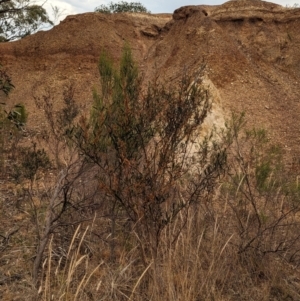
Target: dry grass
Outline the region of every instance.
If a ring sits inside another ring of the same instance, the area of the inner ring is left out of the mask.
[[[52,176],[41,185],[42,177],[28,186],[24,184],[19,187],[4,185],[0,202],[1,225],[0,272],[0,300],[67,301],[113,300],[124,301],[173,301],[182,300],[187,301],[300,300],[300,280],[299,276],[300,260],[300,189],[297,176],[289,175],[279,163],[280,153],[274,148],[264,144],[267,140],[264,131],[253,131],[239,137],[237,128],[243,125],[242,119],[238,119],[231,127],[230,146],[228,150],[227,173],[214,181],[212,189],[198,195],[187,205],[182,207],[163,227],[155,228],[155,220],[131,220],[126,207],[116,201],[99,183],[102,174],[94,163],[83,164],[76,155],[73,163],[71,159],[64,178]],[[34,280],[34,264],[41,241],[46,241],[45,248],[40,252],[42,265],[37,266],[37,284]],[[158,239],[154,249],[149,238]],[[197,181],[197,177],[190,175],[187,181]],[[138,200],[142,203],[146,194],[140,194]],[[51,219],[49,229],[45,232],[49,215]],[[189,189],[188,185],[181,185],[182,189]],[[161,231],[158,235],[153,229]]]
[[[299,300],[299,287],[298,268],[275,254],[261,255],[252,250],[239,256],[237,247],[238,235],[234,223],[229,221],[234,219],[227,207],[218,205],[212,213],[201,206],[196,206],[181,214],[176,221],[164,230],[156,259],[152,259],[146,267],[139,259],[138,247],[133,246],[119,245],[118,255],[114,262],[99,253],[92,256],[81,253],[80,249],[89,232],[88,227],[84,231],[77,227],[66,258],[54,261],[51,256],[53,250],[50,242],[48,257],[43,266],[44,280],[41,285],[39,292],[40,300],[156,300],[185,300],[189,301],[200,300],[282,300],[286,298],[293,300]],[[105,245],[101,245],[100,249],[105,249]]]
[[[147,253],[148,258],[142,258],[139,237],[135,231],[138,225],[129,225],[121,210],[118,215],[113,236],[111,232],[113,220],[106,214],[107,210],[106,205],[100,202],[96,208],[67,217],[64,221],[70,226],[57,228],[52,235],[43,258],[43,264],[39,276],[40,282],[38,288],[34,286],[31,273],[37,245],[36,222],[42,222],[47,206],[42,202],[33,203],[28,199],[22,199],[22,191],[2,191],[1,206],[1,235],[2,245],[0,256],[0,299],[6,301],[11,300],[62,301],[119,300],[141,301],[180,300],[189,301],[292,300],[300,300],[300,280],[299,276],[300,256],[299,184],[296,177],[284,185],[276,187],[279,179],[275,171],[270,176],[262,192],[255,188],[254,178],[255,170],[247,169],[251,185],[252,199],[263,223],[259,229],[252,203],[241,200],[250,193],[242,180],[245,176],[239,168],[239,161],[233,161],[238,162],[233,169],[241,173],[238,177],[232,175],[217,184],[215,193],[181,211],[174,220],[163,229],[156,254]],[[72,220],[83,216],[87,219],[78,226],[72,226]],[[82,192],[81,179],[73,186]],[[85,184],[86,189],[91,189],[95,182]],[[239,152],[244,154],[245,149],[241,148]],[[88,174],[91,179],[95,171]],[[37,199],[42,193],[34,195]],[[253,244],[248,243],[254,238]],[[14,228],[19,230],[13,233]]]
[[[116,237],[117,242],[115,259],[111,260],[109,244],[101,239],[95,240],[93,233],[99,233],[107,220],[103,218],[97,218],[92,222],[83,224],[76,229],[65,254],[57,257],[58,248],[53,235],[48,246],[41,273],[41,282],[37,292],[30,281],[30,273],[26,272],[19,278],[3,280],[0,287],[2,300],[41,300],[45,301],[56,300],[68,301],[75,300],[140,300],[184,300],[188,301],[203,300],[285,300],[299,300],[299,262],[288,262],[284,256],[277,256],[276,252],[264,255],[257,253],[252,249],[242,254],[238,254],[239,231],[235,223],[234,213],[225,201],[222,205],[219,198],[217,203],[194,206],[182,212],[174,222],[164,229],[156,258],[150,258],[146,267],[141,259],[137,242],[133,231],[126,240],[119,228]],[[18,234],[18,238],[12,240],[6,252],[1,252],[1,261],[10,260],[5,266],[10,266],[10,276],[16,275],[23,269],[29,269],[31,261],[27,254],[34,254],[30,236],[22,235]],[[299,252],[296,242],[289,251]],[[282,239],[286,233],[282,232]]]

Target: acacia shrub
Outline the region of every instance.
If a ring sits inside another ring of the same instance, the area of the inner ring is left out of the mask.
[[[132,230],[140,243],[142,257],[145,264],[152,258],[156,256],[162,230],[176,219],[179,212],[193,203],[201,202],[209,193],[223,170],[226,160],[226,156],[221,139],[217,144],[212,135],[199,139],[202,125],[211,108],[208,91],[203,88],[201,72],[192,77],[184,76],[176,89],[157,83],[150,84],[146,90],[142,91],[142,81],[138,74],[138,69],[133,60],[130,48],[125,45],[119,70],[115,69],[112,61],[106,53],[102,52],[99,62],[99,70],[101,78],[101,93],[94,91],[94,102],[90,119],[81,117],[80,126],[73,130],[73,139],[86,160],[98,166],[99,170],[98,178],[100,190],[109,207],[112,226],[112,240],[116,241],[114,232],[118,221],[125,220]]]
[[[300,263],[299,259],[300,242],[299,237],[300,223],[298,215],[300,211],[299,192],[299,187],[293,174],[289,173],[283,162],[283,153],[280,147],[271,143],[267,133],[264,129],[256,129],[246,130],[245,118],[234,114],[228,126],[231,130],[227,132],[230,145],[228,152],[228,163],[230,171],[227,175],[221,187],[220,201],[225,205],[223,211],[224,218],[220,220],[220,227],[232,232],[231,247],[231,252],[235,254],[237,262],[234,263],[255,281],[259,279],[272,279],[274,270],[274,262],[287,262],[295,267]],[[236,277],[233,270],[232,277]]]

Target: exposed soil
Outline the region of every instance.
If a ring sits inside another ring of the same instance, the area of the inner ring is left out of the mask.
[[[205,65],[206,84],[211,86],[211,94],[215,102],[213,109],[215,114],[210,115],[207,122],[217,124],[229,115],[231,111],[245,112],[249,126],[261,127],[267,129],[274,143],[279,143],[285,151],[286,161],[296,174],[300,174],[300,8],[288,9],[272,3],[256,0],[228,1],[220,6],[198,5],[179,8],[172,14],[115,14],[87,13],[68,17],[52,30],[38,33],[15,42],[0,44],[0,62],[11,77],[15,88],[8,98],[0,94],[0,103],[6,102],[9,108],[18,103],[24,103],[29,114],[28,123],[28,130],[34,135],[41,133],[47,124],[42,110],[37,108],[35,99],[49,96],[56,111],[62,106],[64,90],[72,84],[75,89],[75,99],[80,105],[83,114],[89,114],[92,102],[92,88],[100,89],[97,64],[101,50],[106,49],[118,64],[125,41],[129,43],[144,79],[145,84],[154,79],[172,85],[181,78],[184,72],[192,74]],[[0,248],[3,255],[0,259],[0,300],[33,300],[27,292],[32,292],[30,275],[36,246],[36,231],[33,219],[34,213],[27,213],[34,208],[44,210],[43,197],[31,196],[30,202],[22,204],[21,188],[13,183],[6,183],[0,179],[0,218],[2,222]],[[290,272],[291,267],[284,261],[277,265],[277,260],[274,269],[274,279],[287,280],[291,279],[290,275],[298,273],[296,268]],[[291,296],[295,288],[285,293],[281,286],[271,279],[274,298],[269,300],[299,300],[299,295]],[[41,180],[46,186],[53,181],[55,177],[49,169],[49,175]],[[236,271],[237,282],[242,281],[247,275]],[[220,218],[226,226],[230,219],[222,212]],[[227,300],[245,300],[233,291],[235,297]],[[222,253],[232,236],[222,246]],[[25,137],[26,142],[31,139],[31,134]],[[281,271],[285,271],[289,276],[281,275]],[[265,263],[260,263],[261,268],[265,268]],[[260,299],[251,293],[251,298]],[[9,238],[14,249],[9,246]],[[203,211],[206,220],[209,216]],[[262,272],[262,284],[265,277]],[[215,230],[217,223],[213,222]]]
[[[84,112],[88,113],[92,99],[91,94],[92,87],[99,87],[97,63],[101,49],[106,49],[118,61],[125,40],[131,45],[135,59],[144,75],[146,83],[158,75],[160,80],[172,83],[181,77],[185,69],[190,72],[198,70],[201,64],[205,64],[208,77],[216,87],[221,97],[221,104],[227,113],[231,110],[244,111],[251,125],[268,129],[275,142],[279,142],[292,157],[297,157],[300,152],[300,44],[300,9],[288,9],[272,3],[255,0],[230,1],[220,6],[188,6],[180,8],[172,14],[149,15],[145,14],[124,14],[106,15],[98,13],[89,13],[67,17],[64,21],[50,31],[38,33],[15,42],[0,44],[0,60],[9,72],[16,88],[9,98],[10,106],[21,101],[25,104],[30,114],[28,126],[37,129],[43,126],[43,117],[36,109],[33,96],[40,96],[46,93],[51,93],[54,105],[58,107],[64,87],[74,83],[76,90],[76,100],[81,103]]]

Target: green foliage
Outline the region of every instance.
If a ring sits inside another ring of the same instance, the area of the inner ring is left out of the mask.
[[[270,144],[267,133],[264,129],[253,129],[250,131],[246,131],[245,142],[246,144],[250,145],[249,159],[255,167],[255,171],[256,187],[261,193],[278,185],[274,179],[273,175],[274,176],[280,172],[282,168],[282,152],[280,148],[276,145]]]
[[[205,194],[213,188],[214,183],[223,170],[226,160],[225,150],[222,146],[222,141],[216,142],[212,134],[203,139],[199,138],[201,126],[211,108],[208,93],[203,87],[201,80],[201,70],[193,76],[184,76],[176,88],[166,86],[157,82],[151,83],[143,92],[137,66],[133,60],[130,48],[127,44],[123,50],[119,68],[114,68],[112,60],[105,52],[101,53],[98,67],[101,78],[101,93],[93,92],[94,103],[89,120],[82,117],[73,139],[84,159],[89,164],[93,164],[99,168],[98,176],[101,198],[109,204],[112,223],[122,215],[126,216],[122,218],[131,222],[137,230],[138,239],[151,247],[142,247],[142,255],[146,264],[149,252],[156,252],[160,239],[161,231],[174,220],[181,210],[188,207],[193,203],[199,202]],[[114,235],[113,231],[112,236],[112,246],[114,243]]]
[[[121,1],[117,3],[110,2],[108,5],[103,5],[103,4],[95,8],[95,12],[106,13],[118,13],[127,12],[138,13],[142,12],[145,13],[149,13],[151,12],[147,10],[145,6],[144,6],[139,2],[129,2]]]
[[[19,104],[19,105],[14,106],[8,113],[3,106],[2,108],[1,106],[0,115],[0,159],[2,175],[6,177],[9,176],[15,177],[14,174],[18,174],[16,163],[19,158],[20,152],[20,148],[19,143],[23,136],[25,132],[25,124],[27,120],[27,115],[26,110],[24,105]],[[27,158],[29,161],[33,158],[29,157]]]
[[[5,92],[3,93],[7,96],[11,91],[14,87],[14,85],[12,83],[11,79],[5,70],[3,70],[1,63],[0,66],[0,91]]]
[[[13,136],[18,136],[18,132],[20,132],[20,130],[24,130],[24,127],[27,121],[28,114],[27,114],[25,106],[22,104],[16,104],[8,113],[4,108],[4,106],[1,106],[0,115],[0,121],[1,139],[4,139],[7,146],[9,145],[9,140],[12,140]]]
[[[141,139],[145,138],[145,133],[138,133],[137,130],[143,120],[139,120],[138,99],[141,88],[141,82],[138,76],[138,69],[133,61],[130,47],[125,45],[119,70],[114,71],[112,61],[105,52],[101,53],[98,67],[101,78],[102,93],[100,97],[94,90],[94,104],[91,116],[91,123],[94,129],[91,139],[97,142],[101,150],[106,150],[113,144],[116,150],[124,152],[124,156],[128,157],[132,157],[134,153],[138,150],[139,142],[138,135],[142,135]]]
[[[6,157],[5,154],[8,148],[10,136],[11,134],[11,124],[8,119],[7,113],[4,108],[5,104],[6,103],[2,103],[0,106],[0,166],[3,171],[4,171]],[[14,87],[12,83],[10,78],[5,70],[3,70],[1,64],[0,67],[0,91],[2,91],[6,97]]]
[[[257,185],[257,188],[261,190],[262,189],[266,186],[267,179],[270,177],[272,169],[270,162],[269,161],[267,162],[262,162],[262,163],[257,165],[256,168],[255,173]]]
[[[268,135],[265,129],[258,129],[254,128],[250,130],[246,129],[245,114],[243,113],[239,115],[233,114],[230,123],[227,124],[228,129],[227,134],[229,134],[227,140],[229,144],[235,144],[236,148],[241,150],[245,153],[238,154],[240,153],[235,154],[236,160],[243,160],[243,165],[236,168],[235,173],[232,177],[233,182],[239,185],[239,189],[249,184],[246,180],[245,174],[250,177],[251,175],[251,181],[255,180],[255,183],[250,183],[255,185],[255,190],[257,190],[261,193],[265,193],[269,189],[273,189],[279,185],[277,181],[283,167],[282,160],[282,149],[276,145],[271,144],[269,140]],[[246,174],[245,167],[250,167]]]
[[[230,172],[227,177],[227,181],[222,185],[222,195],[226,196],[226,202],[232,210],[233,218],[236,222],[236,227],[239,233],[239,242],[235,242],[238,247],[238,254],[250,254],[254,249],[257,254],[277,253],[281,256],[293,256],[294,243],[298,244],[298,235],[293,231],[295,215],[300,211],[299,194],[299,186],[291,174],[288,174],[284,166],[282,158],[282,150],[277,145],[273,145],[269,140],[267,133],[264,129],[260,129],[244,130],[245,126],[244,116],[233,115],[232,122],[228,125],[233,131],[228,131],[229,135],[230,145],[228,152],[230,168]],[[287,251],[286,244],[289,244],[290,251]],[[283,228],[285,228],[285,233],[283,236]]]
[[[0,163],[3,175],[4,173],[5,175],[8,167],[8,169],[12,166],[7,166],[6,162],[9,162],[8,158],[15,159],[15,156],[18,151],[17,145],[21,137],[21,133],[24,128],[28,115],[25,108],[24,104],[18,104],[14,106],[11,110],[7,111],[5,109],[5,103],[2,103],[0,107]],[[2,69],[0,64],[0,89],[6,97],[14,87],[11,80],[6,71]],[[29,161],[32,159],[28,157]]]
[[[18,104],[14,106],[14,107],[11,111],[7,113],[7,118],[19,129],[23,129],[24,126],[27,121],[28,114],[27,113],[24,105],[22,104]]]
[[[17,0],[0,0],[0,42],[5,42],[14,40],[22,38],[35,32],[45,25],[53,25],[52,21],[49,18],[46,11],[42,6],[34,4],[34,1],[26,0],[19,1]]]
[[[14,165],[19,155],[20,148],[19,143],[22,138],[25,131],[25,126],[27,119],[27,113],[24,105],[20,104],[15,106],[8,112],[1,106],[0,123],[0,145],[1,161],[1,165],[3,173],[10,176],[14,174],[17,170],[12,170],[12,165]],[[32,158],[28,158],[29,162]]]

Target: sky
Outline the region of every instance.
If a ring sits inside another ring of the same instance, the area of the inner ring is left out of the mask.
[[[44,6],[51,16],[51,6],[56,6],[60,9],[62,13],[59,19],[62,20],[65,16],[69,15],[82,13],[87,12],[93,12],[96,7],[103,4],[106,5],[112,1],[108,0],[88,0],[84,1],[78,0],[37,0],[36,2],[39,4],[45,3]],[[226,1],[216,0],[129,0],[126,2],[138,2],[142,3],[145,7],[153,13],[173,13],[174,10],[182,6],[191,5],[199,5],[203,4],[212,5],[216,5],[224,3]],[[291,6],[295,4],[300,2],[300,0],[273,0],[269,2],[271,2],[279,4],[284,6],[288,5]],[[111,2],[119,2],[119,0],[115,0]]]

